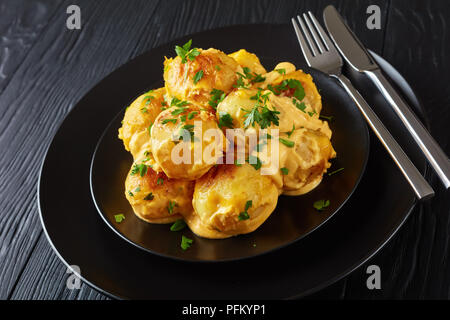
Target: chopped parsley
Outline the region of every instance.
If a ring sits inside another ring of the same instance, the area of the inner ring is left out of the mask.
[[[219,65],[216,65],[215,68],[217,71],[220,71],[221,69]]]
[[[218,124],[220,128],[226,127],[227,128],[233,128],[233,120],[229,113],[223,112],[219,112],[219,124]]]
[[[299,102],[294,98],[293,97],[292,101],[295,106],[300,110],[304,112],[306,112],[305,110],[306,108],[306,104],[303,102]]]
[[[187,119],[192,120],[197,113],[198,115],[198,112],[196,111],[192,111],[188,114]]]
[[[328,200],[319,200],[315,202],[314,202],[313,206],[316,210],[321,211],[328,207],[330,205],[330,201]]]
[[[286,74],[286,70],[283,68],[278,69],[274,70],[276,71],[281,75],[282,75]]]
[[[129,196],[134,197],[134,194],[130,191],[128,191]]]
[[[245,83],[244,79],[248,81],[248,82],[252,84],[255,83],[264,82],[266,78],[259,74],[252,72],[251,71],[248,67],[244,67],[243,70],[244,74],[237,72],[236,73],[238,76],[238,78],[235,85],[233,86],[236,88],[248,88],[248,87]]]
[[[171,123],[176,124],[177,120],[178,119],[164,119],[163,121],[162,119],[162,124],[166,124],[170,122],[173,122]]]
[[[197,84],[202,78],[204,74],[203,70],[199,70],[201,71],[198,71],[195,75],[193,79],[194,84]]]
[[[151,136],[151,129],[153,125],[153,123],[149,125],[148,130],[149,135]]]
[[[173,214],[173,211],[176,206],[178,206],[176,202],[174,201],[169,201],[169,203],[167,209],[167,210],[169,214]]]
[[[175,97],[171,100],[170,106],[182,107],[189,104],[189,102],[181,100]]]
[[[283,176],[284,175],[288,175],[289,171],[289,169],[284,167],[280,169],[280,170]]]
[[[279,119],[277,115],[281,112],[274,110],[270,110],[267,106],[267,102],[269,98],[270,92],[262,95],[262,89],[258,88],[258,93],[250,98],[256,101],[255,106],[251,110],[241,109],[247,113],[244,116],[244,127],[247,128],[250,126],[254,127],[256,122],[263,129],[269,127],[272,123],[275,125],[279,125]]]
[[[288,137],[290,137],[294,131],[295,129],[295,124],[293,124],[292,130],[288,132],[287,133]]]
[[[143,113],[147,113],[148,111],[147,107],[144,107],[139,110]]]
[[[279,141],[285,145],[286,146],[290,148],[294,147],[295,143],[292,141],[281,138],[279,138]]]
[[[152,200],[154,199],[154,196],[151,191],[145,198],[144,196],[144,200],[149,200],[147,201]]]
[[[239,221],[246,220],[250,218],[248,213],[248,209],[252,206],[252,200],[250,200],[246,202],[244,211],[240,213],[238,217]]]
[[[124,219],[125,221],[125,216],[122,214],[116,214],[118,215],[114,215],[115,220],[117,223],[121,223]]]
[[[196,48],[191,49],[192,42],[191,38],[188,42],[181,47],[177,45],[175,48],[175,50],[178,56],[180,56],[181,60],[182,63],[186,63],[187,59],[191,60],[192,62],[199,54],[200,56],[200,51]]]
[[[186,250],[192,245],[193,241],[192,239],[188,238],[183,235],[182,234],[181,247],[184,250]]]
[[[253,166],[255,170],[259,170],[261,168],[262,164],[261,160],[258,157],[250,155],[248,158],[248,163]]]
[[[157,185],[163,185],[164,181],[162,178],[158,178],[157,181]]]
[[[134,191],[135,192],[140,192],[141,189],[139,185]]]
[[[188,108],[189,107],[178,107],[173,111],[170,113],[173,115],[179,115],[185,112]]]
[[[150,95],[148,95],[144,97],[143,100],[144,102],[145,100],[145,105],[149,105],[151,102],[155,97]]]
[[[226,95],[224,91],[216,89],[212,89],[212,90],[210,93],[211,97],[208,103],[209,105],[215,109],[216,109],[218,104],[223,101]]]
[[[329,122],[333,121],[334,117],[332,116],[327,116],[321,115],[320,114],[319,119],[328,121]]]
[[[188,142],[189,140],[193,141],[194,137],[194,125],[188,124],[181,126],[179,133],[179,140],[183,140],[184,141],[187,135],[184,134],[184,131],[187,131],[189,136]]]
[[[185,228],[186,226],[186,224],[184,220],[183,219],[179,219],[175,221],[170,228],[171,231],[179,231]]]
[[[344,170],[344,168],[340,168],[332,172],[328,173],[328,176],[331,176]]]
[[[136,175],[134,174],[139,173],[141,177],[145,176],[146,173],[147,175],[148,167],[148,166],[142,163],[140,164],[134,164],[130,175]]]

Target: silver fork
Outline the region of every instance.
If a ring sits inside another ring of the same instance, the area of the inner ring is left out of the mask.
[[[294,18],[291,19],[293,25],[304,56],[309,66],[319,70],[338,80],[353,100],[365,118],[368,124],[384,146],[414,191],[419,200],[425,200],[435,195],[433,190],[408,157],[377,116],[368,104],[352,84],[349,79],[342,75],[343,60],[326,33],[311,12],[308,12],[309,16],[303,14],[304,22],[301,17],[297,16],[300,27]]]

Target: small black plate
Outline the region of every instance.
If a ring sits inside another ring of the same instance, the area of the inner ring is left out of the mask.
[[[302,57],[292,26],[260,24],[228,27],[199,33],[154,49],[134,59],[108,76],[83,97],[65,118],[48,149],[41,171],[38,190],[39,210],[44,230],[55,251],[66,265],[78,265],[84,282],[113,297],[135,299],[271,299],[300,297],[313,292],[342,278],[369,259],[391,238],[404,222],[416,203],[414,194],[400,172],[375,136],[371,134],[370,152],[366,170],[355,192],[332,219],[303,239],[281,249],[249,259],[216,263],[185,262],[148,253],[125,241],[108,227],[98,213],[93,202],[89,185],[89,174],[93,154],[104,129],[130,100],[133,95],[160,84],[161,65],[164,54],[172,54],[173,46],[185,42],[191,38],[197,47],[219,47],[228,52],[242,47],[255,52],[265,61],[265,57],[275,57],[282,52],[287,61],[298,61]],[[421,172],[425,172],[425,159],[377,88],[364,75],[347,73],[354,83]],[[423,114],[417,99],[407,83],[396,70],[380,57],[375,57],[382,68],[398,87],[418,115]],[[64,177],[56,168],[64,166]],[[138,83],[129,80],[134,77],[140,79]],[[147,67],[149,59],[153,60],[151,68]]]
[[[136,217],[124,194],[124,182],[133,161],[131,155],[124,150],[122,141],[118,139],[117,133],[124,115],[123,109],[110,124],[100,140],[93,158],[91,170],[91,189],[98,211],[110,227],[125,239],[145,250],[164,256],[183,260],[200,261],[222,261],[246,258],[262,254],[282,247],[302,238],[317,228],[334,215],[350,196],[357,185],[364,171],[369,152],[369,137],[366,124],[360,113],[344,90],[331,78],[317,71],[308,69],[301,61],[296,61],[296,65],[312,75],[322,96],[323,108],[322,114],[335,116],[329,127],[333,130],[332,143],[338,155],[329,171],[345,167],[345,172],[330,176],[325,175],[321,184],[310,193],[300,196],[281,196],[273,213],[263,225],[252,233],[221,240],[204,239],[187,230],[180,233],[169,231],[169,225],[149,224]],[[268,70],[272,70],[278,62],[288,61],[281,51],[278,57],[264,57],[262,63]],[[195,244],[185,252],[180,248],[181,234],[193,239]],[[321,199],[330,200],[330,205],[326,210],[319,212],[313,208],[313,203]],[[125,214],[126,219],[120,223],[115,222],[114,215],[119,213]],[[173,54],[173,48],[168,46],[167,55]],[[151,67],[151,60],[149,56],[147,69]],[[137,96],[140,92],[136,92],[130,98]]]

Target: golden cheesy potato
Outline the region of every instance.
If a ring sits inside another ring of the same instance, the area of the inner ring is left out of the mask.
[[[130,106],[126,109],[124,117],[122,122],[122,126],[119,130],[119,138],[122,139],[126,150],[131,152],[134,158],[135,158],[143,154],[146,150],[150,150],[150,138],[149,128],[153,123],[166,104],[164,100],[165,88],[159,88],[161,89],[152,90],[139,96],[137,99],[132,102]]]
[[[287,169],[287,174],[283,174],[283,194],[290,195],[298,195],[306,193],[315,188],[321,182],[323,175],[331,165],[329,160],[335,157],[336,153],[332,146],[331,142],[328,137],[320,132],[302,128],[294,131],[289,138],[285,138],[295,143],[294,147],[288,149],[284,144],[283,147],[286,150],[280,153],[281,157],[281,167]]]
[[[275,95],[271,90],[255,89],[246,89],[240,88],[227,95],[223,101],[218,104],[216,116],[219,122],[224,114],[231,116],[233,128],[241,128],[244,135],[259,134],[261,127],[258,122],[251,123],[248,118],[257,103],[255,96],[265,97],[267,98],[260,98],[259,106],[263,104],[262,100],[264,100],[265,107],[273,113],[274,120],[265,128],[271,135],[272,129],[276,129],[280,132],[289,132],[296,128],[307,128],[313,130],[318,130],[329,138],[331,138],[331,131],[326,121],[320,120],[318,114],[312,112],[307,109],[299,109],[294,103],[292,98],[287,96]],[[259,113],[263,113],[265,109],[262,107],[256,107]],[[236,131],[235,137],[241,137],[240,133]],[[247,137],[246,143],[249,142]]]
[[[244,49],[240,49],[240,50],[230,54],[228,55],[231,57],[243,68],[248,68],[251,72],[259,74],[264,74],[266,73],[266,69],[264,68],[260,62],[259,58],[254,54],[249,52]]]
[[[312,112],[317,116],[320,114],[322,107],[321,97],[311,75],[304,73],[301,69],[296,71],[284,74],[280,74],[270,83],[265,82],[264,87],[268,88],[270,87],[275,89],[274,91],[278,93],[277,87],[283,87],[283,84],[291,80],[298,80],[301,84],[304,91],[304,97],[301,101],[305,106],[305,112]],[[292,98],[295,91],[295,88],[290,87],[288,83],[285,90],[278,91],[281,96],[286,96]],[[292,70],[290,67],[286,70]]]
[[[250,233],[259,227],[270,215],[276,206],[278,197],[278,190],[269,178],[260,174],[256,169],[247,163],[240,166],[232,165],[220,165],[212,169],[205,175],[195,182],[193,205],[195,212],[185,217],[187,224],[193,232],[202,237],[218,239],[225,238],[240,234]]]
[[[149,167],[143,167],[146,169],[141,169],[138,164],[134,164],[130,170],[125,182],[125,194],[136,215],[143,220],[152,223],[169,223],[181,218],[181,214],[185,214],[192,211],[192,199],[194,187],[194,182],[185,180],[174,179],[170,179],[163,173],[157,173]]]
[[[264,143],[260,143],[261,148],[250,153],[254,157],[258,157],[262,163],[262,172],[269,175],[281,193],[288,195],[300,195],[308,192],[315,188],[321,181],[324,174],[331,165],[329,160],[335,157],[336,154],[328,137],[319,131],[316,131],[305,128],[300,128],[287,133],[282,133],[278,136],[272,136],[272,139],[268,140]]]
[[[200,49],[196,49],[200,54],[196,56],[194,60],[187,58],[184,62],[180,56],[173,58],[166,59],[164,62],[164,77],[166,90],[169,96],[194,103],[204,107],[209,107],[208,103],[211,98],[211,92],[215,89],[228,93],[232,90],[237,78],[237,73],[239,66],[235,60],[224,53],[218,50],[212,48],[207,50]]]
[[[154,158],[166,175],[171,178],[194,180],[199,178],[204,174],[222,158],[227,145],[227,140],[219,128],[214,114],[204,109],[191,105],[188,106],[172,107],[160,113],[151,129],[151,140],[152,154]]]

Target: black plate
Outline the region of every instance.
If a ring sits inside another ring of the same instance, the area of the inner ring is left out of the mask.
[[[124,113],[124,109],[117,115],[108,127],[100,140],[93,158],[91,170],[91,186],[93,197],[99,212],[110,227],[125,239],[143,249],[163,256],[192,261],[222,261],[246,258],[262,254],[287,245],[307,235],[328,220],[341,207],[354,191],[364,171],[369,153],[369,136],[365,121],[344,90],[331,78],[317,71],[310,70],[300,61],[296,61],[296,65],[302,67],[306,72],[311,74],[322,95],[323,107],[322,114],[335,115],[330,125],[333,132],[332,143],[338,155],[329,171],[345,167],[345,173],[325,177],[320,185],[310,193],[300,196],[280,196],[276,209],[265,223],[255,231],[249,234],[221,240],[204,239],[187,230],[180,233],[170,231],[168,225],[150,224],[143,221],[135,215],[124,194],[124,182],[133,161],[130,153],[125,151],[122,142],[117,136]],[[278,62],[286,61],[284,54],[280,53],[278,58],[273,57],[269,60],[266,55],[262,63],[268,70],[272,70]],[[154,64],[160,61],[151,51],[141,57],[147,64],[146,69],[155,70]],[[181,234],[193,239],[196,244],[186,251],[180,249]],[[321,199],[330,200],[330,206],[320,213],[313,208],[313,203]],[[126,219],[120,223],[115,222],[114,215],[119,213],[125,214]],[[165,57],[173,54],[173,45],[165,45]],[[151,80],[134,77],[128,80],[137,84]],[[118,90],[115,83],[103,83],[113,91]],[[160,70],[152,77],[157,79],[162,76]],[[140,92],[134,92],[130,97],[139,96]],[[236,47],[225,51],[240,49]]]
[[[141,92],[159,83],[129,83],[132,77],[145,78],[161,72],[162,56],[168,51],[166,46],[152,50],[151,55],[159,58],[157,70],[149,70],[145,55],[137,58],[108,76],[80,101],[64,120],[48,150],[41,172],[39,186],[39,203],[42,222],[46,233],[56,252],[67,265],[79,265],[82,278],[92,286],[114,297],[129,298],[285,298],[302,296],[334,282],[361,265],[384,245],[403,223],[415,204],[414,194],[379,142],[371,136],[371,149],[366,171],[355,193],[336,215],[320,228],[303,239],[280,250],[249,259],[211,264],[182,262],[147,253],[125,241],[109,229],[96,211],[89,188],[89,172],[92,156],[98,141],[111,120],[105,114],[117,114],[130,100],[131,94]],[[276,56],[281,51],[287,61],[298,61],[301,52],[290,25],[249,25],[223,28],[193,35],[193,42],[200,47],[220,47],[227,51],[237,48],[246,48],[259,54],[263,59]],[[425,171],[425,162],[419,151],[375,87],[362,75],[350,75],[357,86],[420,170]],[[417,101],[408,85],[384,60],[378,60],[389,76],[394,77],[398,86],[405,90],[411,104],[418,109]],[[55,167],[65,165],[65,176],[61,177]],[[114,82],[118,89],[112,94],[109,84]],[[61,188],[61,179],[72,188]],[[176,42],[183,43],[191,37],[187,37]],[[269,47],[267,39],[272,39]]]

